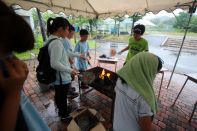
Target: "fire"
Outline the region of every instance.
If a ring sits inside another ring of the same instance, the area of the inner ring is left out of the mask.
[[[106,75],[109,79],[110,77],[110,73],[106,73],[104,69],[103,69],[100,75],[99,74],[99,78],[103,79],[102,80],[105,78]]]

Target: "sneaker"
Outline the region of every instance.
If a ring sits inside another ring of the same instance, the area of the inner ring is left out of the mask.
[[[67,95],[67,98],[72,99],[76,98],[77,96],[78,98],[78,93],[77,92],[69,91]]]
[[[61,116],[60,119],[61,121],[67,123],[71,123],[69,122],[73,119],[72,118],[71,116],[65,116],[67,117]]]

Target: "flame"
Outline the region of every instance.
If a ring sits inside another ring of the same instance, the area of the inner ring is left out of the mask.
[[[110,77],[110,73],[107,73],[106,77],[107,76],[109,79]]]
[[[105,78],[106,75],[109,79],[110,77],[110,73],[106,73],[104,69],[103,69],[100,75],[99,74],[99,78],[103,79],[102,80]]]

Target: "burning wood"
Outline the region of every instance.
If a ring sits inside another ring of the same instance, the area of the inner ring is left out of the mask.
[[[104,80],[106,76],[107,77],[108,77],[109,80],[110,78],[110,73],[106,73],[104,68],[99,76],[100,79]]]

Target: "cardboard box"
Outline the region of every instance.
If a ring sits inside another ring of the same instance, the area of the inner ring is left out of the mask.
[[[84,109],[79,109],[76,111],[72,113],[71,114],[71,115],[73,118],[67,128],[68,131],[106,131],[106,130],[103,125],[100,121],[100,120],[104,119],[99,115],[98,115],[97,111],[93,109],[89,108],[82,108]]]

